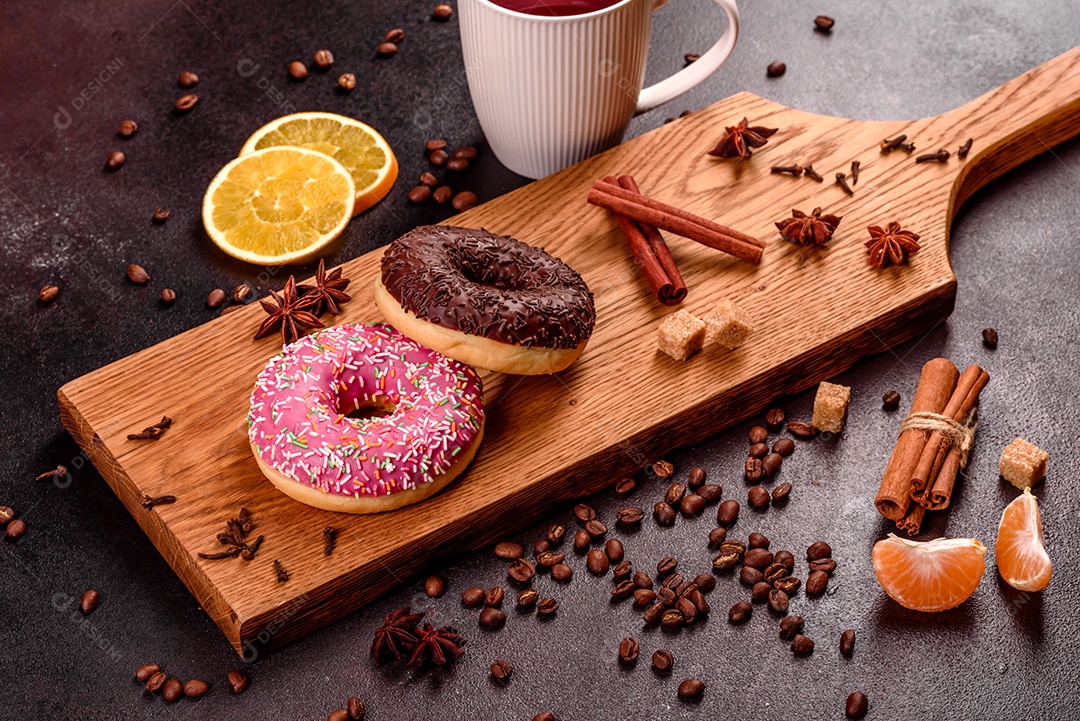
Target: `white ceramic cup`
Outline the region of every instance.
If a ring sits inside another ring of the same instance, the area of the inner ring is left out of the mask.
[[[623,0],[603,9],[586,14],[551,17],[514,12],[487,0],[459,0],[458,7],[467,80],[478,118],[496,157],[512,171],[533,179],[550,174],[619,143],[632,116],[677,98],[716,71],[733,51],[740,23],[735,0],[713,0],[725,11],[729,25],[718,41],[699,59],[656,85],[642,89],[653,13],[668,0]]]

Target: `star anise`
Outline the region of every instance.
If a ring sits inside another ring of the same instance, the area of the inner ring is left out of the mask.
[[[341,277],[342,271],[341,266],[327,274],[325,268],[325,260],[320,260],[314,286],[302,285],[296,287],[301,294],[303,299],[313,298],[311,313],[316,316],[320,316],[325,310],[336,316],[340,312],[339,305],[351,300],[351,296],[347,295],[344,291],[352,281]]]
[[[291,343],[299,337],[300,331],[312,328],[324,327],[318,317],[307,311],[316,301],[311,297],[298,297],[294,276],[290,276],[280,295],[274,291],[270,291],[270,298],[263,298],[259,301],[263,309],[269,315],[260,326],[254,338],[259,339],[279,330],[281,334],[283,344]]]
[[[423,617],[424,613],[411,614],[409,607],[403,607],[386,616],[383,624],[376,629],[370,652],[376,666],[389,659],[398,660],[411,651],[416,647],[418,640],[414,633],[417,625]]]
[[[920,248],[918,241],[920,236],[909,230],[902,230],[900,224],[896,222],[890,222],[885,229],[878,226],[872,226],[867,228],[872,238],[864,244],[868,249],[869,258],[872,265],[879,268],[884,268],[891,264],[906,264],[910,256],[915,254]]]
[[[408,662],[408,666],[421,666],[427,659],[438,665],[442,665],[461,656],[464,652],[461,647],[465,643],[465,639],[458,635],[454,628],[447,626],[436,629],[428,622],[416,630],[418,641]]]
[[[823,215],[820,207],[814,209],[810,215],[798,210],[792,210],[792,217],[775,223],[781,235],[786,241],[799,245],[824,247],[832,237],[835,230],[841,220],[840,216],[828,214]]]
[[[753,148],[758,148],[766,144],[768,138],[777,132],[777,128],[768,128],[760,126],[748,127],[748,120],[744,117],[735,127],[725,127],[726,134],[708,154],[716,157],[727,158],[736,157],[751,158]]]

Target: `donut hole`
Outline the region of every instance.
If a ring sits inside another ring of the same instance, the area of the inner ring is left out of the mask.
[[[501,291],[513,291],[520,290],[523,285],[521,278],[495,265],[486,265],[479,263],[463,263],[461,269],[462,276],[469,282],[475,285]]]
[[[396,411],[396,405],[387,399],[366,399],[355,402],[348,403],[343,407],[338,408],[338,412],[348,418],[358,421],[388,417]]]

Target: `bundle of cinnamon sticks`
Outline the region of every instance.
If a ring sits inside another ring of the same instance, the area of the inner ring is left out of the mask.
[[[667,305],[676,305],[686,297],[687,289],[668,247],[658,231],[663,230],[682,236],[756,264],[760,262],[765,243],[753,237],[641,194],[633,177],[625,175],[617,177],[608,176],[596,182],[588,195],[588,202],[612,211],[637,264],[659,300]]]
[[[925,513],[948,508],[959,471],[965,465],[974,433],[979,395],[989,380],[989,374],[977,365],[970,365],[962,375],[953,363],[942,357],[925,363],[908,415],[903,422],[898,440],[885,471],[874,505],[881,515],[896,522],[898,528],[913,536],[919,532]]]

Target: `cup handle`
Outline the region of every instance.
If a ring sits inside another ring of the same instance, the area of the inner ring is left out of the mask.
[[[643,113],[667,102],[693,88],[712,74],[727,60],[734,48],[739,32],[739,15],[735,0],[714,0],[724,11],[728,20],[728,26],[726,31],[707,52],[696,61],[664,80],[641,90],[639,96],[635,114]],[[668,0],[657,0],[654,10],[664,4]]]

